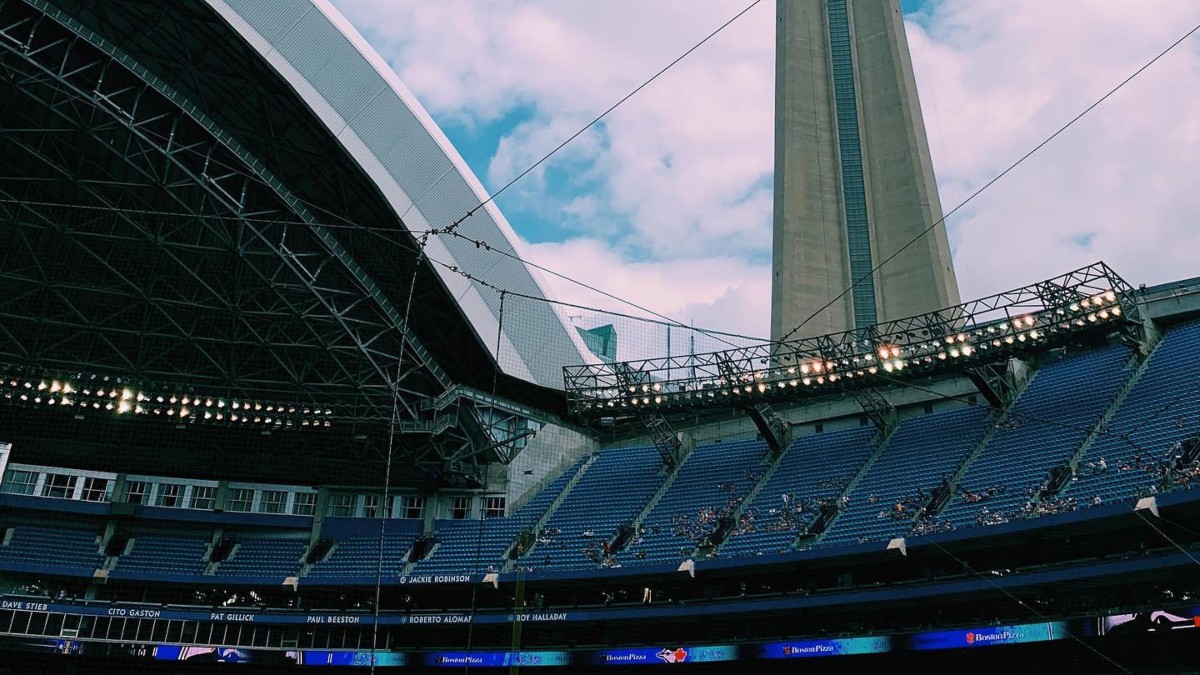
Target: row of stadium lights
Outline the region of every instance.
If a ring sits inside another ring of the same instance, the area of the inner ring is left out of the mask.
[[[766,394],[774,388],[783,390],[832,384],[841,380],[874,376],[881,370],[887,373],[898,373],[909,367],[931,366],[935,363],[970,357],[978,352],[1038,341],[1048,333],[1061,332],[1115,319],[1123,315],[1114,291],[1110,290],[1056,309],[1027,315],[965,333],[904,346],[881,343],[874,352],[835,361],[818,358],[807,358],[797,366],[755,371],[741,376],[741,382],[732,386],[723,378],[716,379],[701,391],[663,392],[662,383],[630,385],[625,396],[609,388],[606,402],[593,403],[598,407],[650,406],[712,400],[718,397]]]
[[[101,386],[93,390],[89,387],[79,388],[66,381],[38,381],[11,379],[0,383],[8,386],[2,397],[7,401],[107,411],[120,415],[154,415],[196,422],[247,424],[291,428],[297,425],[296,415],[300,415],[298,425],[302,427],[331,427],[332,409],[326,409],[255,401],[227,400],[219,398],[172,394],[147,394],[127,388]]]

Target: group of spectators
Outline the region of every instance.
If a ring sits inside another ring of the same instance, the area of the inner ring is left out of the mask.
[[[985,489],[978,491],[974,491],[963,489],[960,492],[960,497],[964,503],[974,504],[986,501],[1005,492],[1005,486],[1001,484],[989,486]]]
[[[777,531],[806,531],[808,526],[811,521],[806,512],[800,507],[794,508],[772,509],[768,514],[775,517],[761,529],[765,531],[770,532]]]
[[[954,522],[947,520],[934,518],[929,520],[922,520],[917,522],[912,529],[912,534],[916,536],[946,532],[951,531],[955,529]]]
[[[889,518],[896,520],[912,520],[927,501],[927,496],[921,491],[914,495],[906,495],[897,499],[892,508],[880,510],[877,517],[880,519]],[[871,495],[868,499],[869,503],[875,495]],[[874,503],[879,500],[876,498]]]
[[[992,511],[985,507],[981,507],[976,513],[976,521],[979,526],[1000,524],[1009,522],[1012,514],[1005,513],[999,510]]]
[[[673,534],[677,536],[685,537],[693,541],[699,541],[713,532],[718,528],[722,520],[732,516],[743,501],[741,497],[731,497],[722,507],[701,507],[694,515],[680,514],[672,518],[671,523]]]
[[[1036,517],[1046,515],[1069,512],[1078,510],[1078,503],[1074,497],[1066,497],[1056,496],[1040,500],[1036,504],[1032,503],[1026,503],[1022,510],[1023,517]],[[1099,498],[1094,496],[1093,502]]]
[[[829,478],[818,481],[817,487],[822,490],[834,490],[840,492],[844,490],[849,483],[849,477],[841,477]]]
[[[1078,510],[1080,505],[1074,497],[1053,496],[1037,500],[1031,500],[1024,503],[1020,508],[1008,511],[1000,510],[990,510],[986,507],[980,508],[976,513],[976,522],[980,525],[992,525],[1006,523],[1014,520],[1030,518],[1069,512]],[[1103,500],[1097,495],[1088,500],[1090,505],[1099,505]]]

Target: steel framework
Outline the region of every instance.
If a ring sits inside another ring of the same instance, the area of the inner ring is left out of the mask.
[[[890,378],[955,372],[1003,362],[1012,357],[1061,345],[1093,332],[1134,331],[1139,322],[1133,289],[1102,261],[1051,279],[935,312],[832,335],[772,343],[707,354],[691,354],[629,362],[572,366],[563,369],[569,408],[580,419],[619,418],[650,409],[665,414],[708,407],[727,407],[755,401],[783,401],[853,388],[883,387]]]
[[[405,296],[434,322],[444,288],[432,282],[411,295],[419,266],[416,241],[401,233],[391,251],[352,227],[358,217],[377,229],[383,216],[402,233],[404,225],[367,193],[358,174],[333,170],[328,131],[293,102],[294,92],[268,76],[247,77],[238,41],[203,39],[229,30],[203,3],[138,0],[110,3],[0,0],[0,149],[6,165],[0,180],[0,402],[82,406],[117,412],[185,416],[193,423],[229,422],[234,401],[272,407],[271,425],[300,428],[319,410],[321,426],[344,425],[358,433],[388,430],[396,406],[401,430],[439,425],[437,405],[455,384],[406,319]],[[509,461],[529,432],[515,411],[451,397],[458,427],[448,433],[415,433],[397,446],[417,464],[486,457]],[[51,381],[61,383],[56,396],[23,394]],[[211,409],[173,405],[171,399],[213,402]],[[340,228],[330,227],[329,211],[341,214]],[[500,427],[526,429],[505,436]],[[229,113],[234,100],[245,112]]]

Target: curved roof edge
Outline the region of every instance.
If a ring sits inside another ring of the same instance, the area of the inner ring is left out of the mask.
[[[488,198],[484,187],[439,127],[399,77],[329,0],[205,0],[289,85],[337,139],[344,150],[380,190],[400,220],[416,236],[433,227],[445,227]],[[498,355],[496,338],[500,312],[498,294],[440,265],[434,267],[479,338],[506,374],[549,387],[562,388],[562,366],[595,361],[579,336],[549,302],[523,303],[521,322],[505,323]],[[428,255],[503,289],[553,301],[540,270],[492,251],[482,251],[465,239],[432,237],[427,246]],[[516,233],[492,201],[459,226],[464,235],[524,259]]]

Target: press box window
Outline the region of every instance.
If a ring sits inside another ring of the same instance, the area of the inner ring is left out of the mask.
[[[282,514],[286,512],[287,492],[278,490],[268,490],[263,492],[260,510],[265,513],[274,514]]]
[[[183,505],[183,498],[184,486],[180,484],[162,483],[159,486],[156,498],[156,505],[161,507],[172,508],[181,508]]]
[[[485,499],[485,505],[484,514],[485,518],[504,517],[506,509],[506,496],[492,496]]]
[[[350,517],[354,515],[354,495],[334,495],[330,497],[327,509],[327,515],[335,517]]]
[[[92,502],[106,502],[110,499],[108,492],[110,481],[107,479],[92,477],[85,478],[84,487],[82,493],[82,500]]]
[[[214,486],[194,486],[192,492],[190,508],[194,509],[209,510],[214,509],[217,488]]]
[[[148,483],[144,481],[131,481],[126,484],[126,489],[125,502],[132,504],[143,504],[146,498],[148,491]]]
[[[293,504],[293,514],[304,516],[314,516],[317,494],[311,493],[297,492]]]
[[[55,498],[72,498],[77,478],[78,477],[64,474],[48,474],[43,489],[43,496]]]
[[[254,497],[254,490],[247,488],[237,488],[229,490],[229,497],[227,503],[227,510],[237,512],[248,512],[252,510]]]
[[[426,504],[426,498],[422,496],[405,496],[402,498],[403,510],[402,517],[408,519],[422,519],[424,516],[424,512]]]
[[[3,484],[0,487],[0,492],[18,495],[32,495],[35,493],[38,474],[34,472],[11,469],[4,476]]]
[[[451,504],[451,519],[465,519],[469,517],[470,503],[470,498],[465,496],[453,498]]]
[[[376,518],[380,516],[379,512],[381,500],[380,495],[365,495],[363,502],[363,516],[367,518]]]

